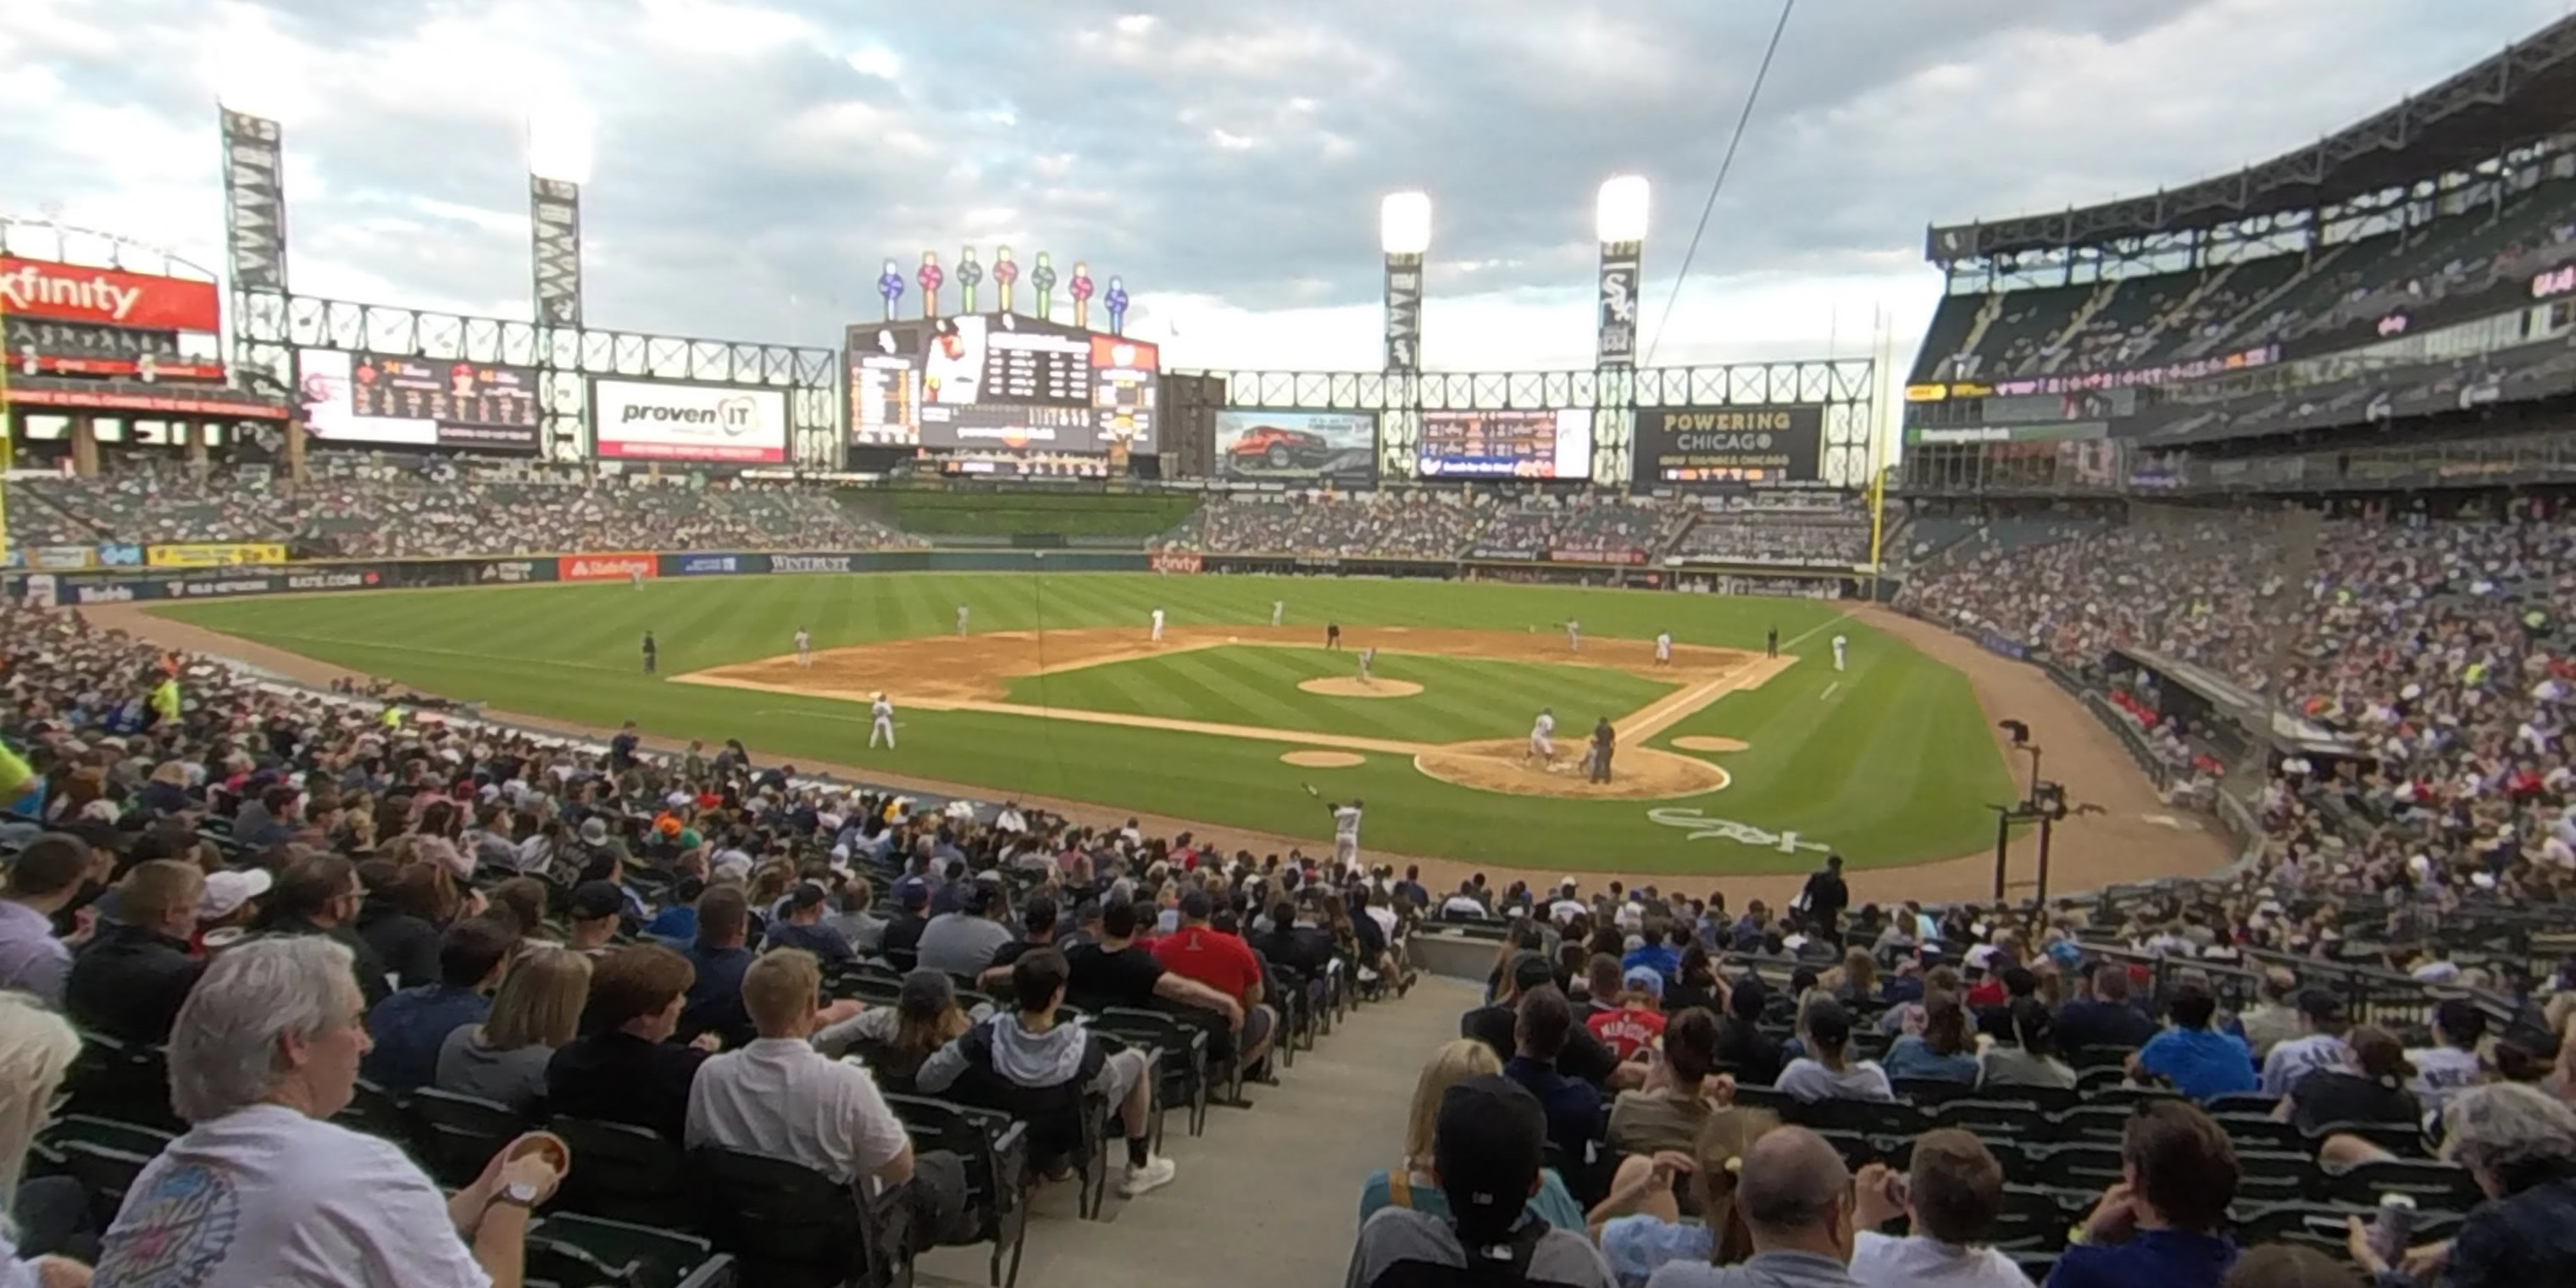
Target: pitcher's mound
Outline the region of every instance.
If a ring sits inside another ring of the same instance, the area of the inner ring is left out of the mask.
[[[1281,761],[1292,766],[1308,768],[1339,768],[1356,766],[1364,763],[1365,758],[1359,754],[1340,751],[1316,750],[1301,750],[1286,752],[1280,757]]]
[[[1748,749],[1749,744],[1741,740],[1726,737],[1693,735],[1674,738],[1672,745],[1679,750],[1715,753],[1740,752]]]
[[[1584,746],[1570,742],[1562,744],[1552,767],[1525,760],[1526,740],[1509,739],[1455,744],[1416,754],[1415,767],[1427,776],[1461,786],[1515,795],[1538,795],[1593,799],[1659,799],[1694,795],[1725,788],[1732,780],[1725,769],[1692,758],[1647,748],[1620,748],[1614,755],[1611,782],[1589,783],[1584,774]]]
[[[1370,698],[1397,698],[1416,695],[1423,691],[1423,686],[1414,682],[1390,679],[1373,679],[1365,682],[1353,676],[1308,679],[1298,685],[1301,691],[1326,696]]]

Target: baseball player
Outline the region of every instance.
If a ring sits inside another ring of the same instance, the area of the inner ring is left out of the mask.
[[[794,634],[794,643],[799,666],[810,669],[812,662],[810,633],[801,624]]]
[[[1328,808],[1335,824],[1335,864],[1356,865],[1359,859],[1359,831],[1362,818],[1363,800],[1356,798],[1346,806],[1338,803],[1329,803]]]
[[[1525,761],[1535,759],[1552,766],[1554,758],[1552,735],[1555,723],[1551,708],[1543,708],[1535,720],[1530,736],[1529,746]]]
[[[648,630],[644,633],[641,646],[643,670],[648,676],[655,674],[658,654],[657,646],[652,632]]]
[[[1580,625],[1578,620],[1568,619],[1565,623],[1565,628],[1569,642],[1569,651],[1579,651],[1580,645]]]
[[[1358,677],[1363,684],[1372,683],[1371,670],[1375,653],[1374,645],[1361,650],[1357,655]]]
[[[1283,624],[1284,618],[1284,600],[1273,600],[1270,626],[1277,628]]]
[[[1843,634],[1838,634],[1831,640],[1834,659],[1834,667],[1837,672],[1843,672],[1846,668],[1846,659],[1847,639]]]
[[[1338,624],[1327,622],[1327,642],[1326,646],[1328,650],[1336,650],[1340,648],[1341,629]]]
[[[968,635],[968,628],[969,610],[967,605],[961,603],[955,610],[956,633],[961,637]]]
[[[1166,616],[1165,612],[1162,608],[1158,607],[1152,611],[1151,620],[1151,642],[1161,642],[1164,636]]]
[[[630,582],[634,589],[639,591],[643,589],[644,583],[643,573],[640,567],[630,566]]]
[[[1669,666],[1671,662],[1672,638],[1669,631],[1663,631],[1658,634],[1655,640],[1655,661],[1658,666]]]
[[[868,745],[870,749],[876,748],[881,736],[887,749],[895,748],[894,710],[885,692],[877,692],[872,703],[872,724]]]

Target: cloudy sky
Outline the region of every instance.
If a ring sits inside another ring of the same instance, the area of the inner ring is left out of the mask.
[[[1865,353],[1874,312],[1890,318],[1901,367],[1941,289],[1920,255],[1926,223],[2056,208],[2191,181],[2310,142],[2563,16],[2561,0],[1802,0],[1668,326],[1655,329],[1777,10],[1772,0],[1302,0],[1292,3],[1010,0],[906,8],[828,0],[12,0],[0,29],[2,208],[152,240],[219,270],[221,221],[213,100],[221,91],[287,122],[292,275],[299,293],[529,317],[523,121],[570,104],[596,121],[597,165],[585,193],[587,314],[595,326],[832,345],[843,323],[877,315],[881,262],[1005,243],[1123,275],[1137,302],[1130,331],[1166,342],[1171,365],[1364,370],[1378,365],[1377,200],[1419,186],[1435,199],[1425,362],[1457,371],[1589,366],[1592,193],[1604,177],[1639,172],[1654,184],[1645,337],[1659,363]]]

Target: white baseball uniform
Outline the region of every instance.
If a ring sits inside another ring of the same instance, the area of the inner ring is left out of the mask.
[[[800,628],[795,634],[794,643],[800,666],[811,668],[811,655],[810,634],[805,630]]]
[[[1579,621],[1569,619],[1565,624],[1570,650],[1579,651],[1580,643],[1580,628]]]
[[[1284,601],[1274,601],[1271,617],[1271,625],[1275,628],[1282,625],[1284,618]]]
[[[1152,611],[1151,624],[1151,640],[1158,643],[1163,637],[1165,625],[1165,611],[1159,608]]]
[[[635,589],[641,590],[645,581],[640,568],[630,568],[630,582]]]
[[[1373,646],[1361,651],[1358,656],[1358,670],[1359,678],[1366,680],[1370,678],[1370,672],[1374,657],[1375,650]]]
[[[1335,862],[1347,864],[1357,862],[1359,853],[1359,831],[1362,815],[1362,809],[1354,804],[1334,810],[1335,832]]]
[[[968,633],[968,625],[969,611],[966,605],[961,604],[956,609],[956,630],[958,635],[963,636]]]
[[[872,724],[868,746],[875,748],[881,736],[886,747],[892,749],[895,745],[895,735],[892,705],[888,699],[879,696],[872,705]]]
[[[1669,632],[1658,633],[1655,642],[1655,659],[1660,663],[1668,663],[1671,657],[1672,639]]]
[[[1552,737],[1555,721],[1553,715],[1543,712],[1536,718],[1530,736],[1529,753],[1541,759],[1552,760],[1554,754]]]
[[[1834,656],[1834,667],[1837,672],[1845,671],[1846,665],[1846,656],[1847,640],[1845,636],[1839,634],[1832,638],[1832,648]]]

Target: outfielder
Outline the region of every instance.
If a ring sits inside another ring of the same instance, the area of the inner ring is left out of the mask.
[[[1334,860],[1337,864],[1356,865],[1359,858],[1359,832],[1362,816],[1363,800],[1355,798],[1348,806],[1329,802],[1328,807],[1335,824],[1335,851]]]
[[[1284,620],[1284,601],[1274,599],[1270,623],[1273,628],[1281,627]]]
[[[640,567],[630,566],[629,574],[631,585],[638,591],[642,590],[644,585],[643,573]]]
[[[969,610],[967,605],[961,604],[956,607],[955,613],[956,633],[962,637],[968,634],[968,628]]]
[[[1847,640],[1844,635],[1838,634],[1832,638],[1832,647],[1834,658],[1834,667],[1837,672],[1843,672],[1846,668],[1846,656]]]
[[[868,745],[872,749],[878,745],[881,736],[887,749],[895,748],[894,710],[886,694],[880,691],[875,696],[872,706],[872,722]]]
[[[799,667],[810,669],[812,661],[810,633],[801,625],[794,634],[794,643]]]
[[[1655,640],[1655,661],[1658,666],[1669,666],[1671,661],[1672,638],[1668,630],[1659,633]]]
[[[1161,642],[1164,636],[1166,616],[1164,610],[1158,607],[1151,612],[1151,642]]]
[[[1363,684],[1372,683],[1371,670],[1375,653],[1374,645],[1360,651],[1357,655],[1358,677]]]
[[[1580,625],[1578,620],[1568,619],[1565,623],[1565,628],[1568,638],[1570,651],[1579,651],[1580,645]]]
[[[1535,720],[1530,736],[1529,746],[1525,761],[1536,759],[1552,767],[1554,757],[1552,735],[1555,723],[1551,708],[1543,708]]]

